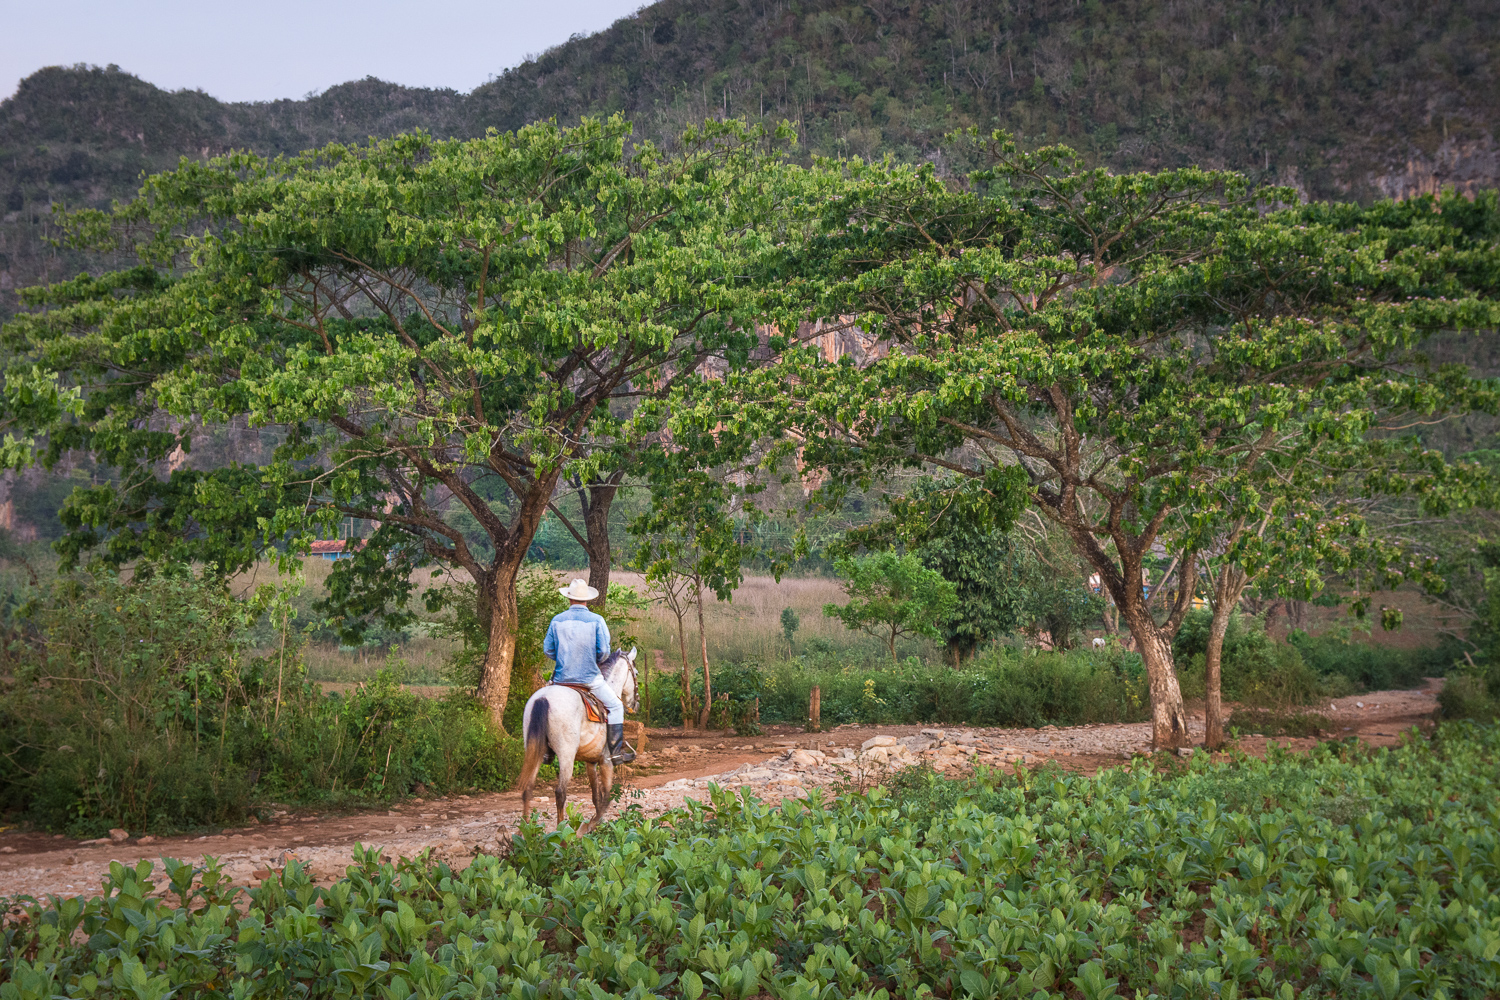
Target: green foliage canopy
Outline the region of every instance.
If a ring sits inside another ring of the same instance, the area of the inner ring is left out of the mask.
[[[790,397],[792,425],[808,443],[803,460],[830,469],[832,493],[906,466],[944,468],[996,496],[1013,489],[1067,535],[1119,608],[1150,673],[1157,743],[1179,744],[1188,734],[1168,643],[1193,589],[1185,584],[1166,622],[1154,621],[1141,587],[1141,567],[1178,511],[1210,528],[1230,514],[1220,489],[1239,480],[1243,456],[1275,446],[1275,466],[1289,476],[1314,476],[1376,452],[1400,456],[1366,479],[1369,488],[1423,492],[1435,508],[1475,500],[1483,493],[1475,468],[1451,469],[1398,434],[1402,426],[1437,414],[1496,409],[1496,387],[1466,372],[1427,364],[1419,349],[1434,333],[1495,328],[1500,218],[1495,197],[1424,199],[1398,204],[1297,206],[1289,190],[1250,191],[1238,175],[1189,169],[1123,176],[1084,168],[1066,148],[1025,153],[998,132],[981,151],[991,164],[960,186],[946,185],[929,169],[853,164],[828,188],[827,236],[789,254],[787,296],[802,295],[817,316],[856,315],[884,343],[884,355],[862,367],[845,358],[831,364],[811,350],[791,351],[782,367],[739,382],[746,395],[774,405]]]
[[[44,436],[44,463],[77,449],[119,473],[70,501],[69,560],[91,551],[111,565],[133,560],[203,561],[220,573],[238,570],[271,545],[295,551],[350,516],[380,524],[354,559],[340,560],[330,581],[331,608],[350,634],[411,598],[411,569],[431,561],[466,572],[477,586],[478,613],[491,633],[480,695],[499,716],[506,699],[514,644],[516,572],[564,473],[590,480],[658,429],[653,409],[635,405],[714,363],[734,366],[753,348],[759,293],[746,279],[749,260],[777,243],[774,139],[734,122],[688,130],[670,155],[647,143],[628,148],[630,125],[617,117],[565,129],[549,122],[461,143],[418,134],[272,161],[240,153],[152,177],[131,205],[73,219],[77,244],[127,250],[143,262],[133,269],[29,291],[30,312],[6,326],[7,385],[55,384],[58,389],[8,400],[3,418]],[[159,474],[159,463],[191,445],[195,426],[231,421],[278,429],[281,440],[268,464]]]

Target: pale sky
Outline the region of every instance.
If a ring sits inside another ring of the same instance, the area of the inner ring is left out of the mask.
[[[400,3],[389,0],[265,0],[231,3],[220,0],[0,0],[0,100],[13,94],[22,77],[51,65],[112,64],[167,90],[200,89],[224,101],[299,98],[335,84],[370,76],[411,86],[448,87],[467,92],[527,57],[567,40],[571,35],[594,33],[645,5],[643,0],[489,0],[434,0]]]

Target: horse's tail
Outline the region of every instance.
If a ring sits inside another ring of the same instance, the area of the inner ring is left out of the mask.
[[[546,697],[534,700],[525,730],[525,755],[523,767],[527,773],[535,773],[535,768],[540,766],[546,754],[548,743],[548,725],[549,703]]]

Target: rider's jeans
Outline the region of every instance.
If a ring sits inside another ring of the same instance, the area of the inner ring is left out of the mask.
[[[597,675],[588,685],[590,690],[607,709],[608,724],[620,724],[624,723],[625,709],[619,696],[601,675]]]

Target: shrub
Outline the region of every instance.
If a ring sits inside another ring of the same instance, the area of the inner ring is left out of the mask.
[[[1269,736],[1316,737],[1333,730],[1333,723],[1328,717],[1317,713],[1272,711],[1262,708],[1241,708],[1235,710],[1230,719],[1230,725],[1242,734],[1251,733]]]
[[[1471,673],[1460,673],[1448,677],[1438,697],[1440,714],[1446,719],[1467,719],[1484,722],[1500,719],[1500,699],[1495,696],[1493,688],[1488,684],[1483,676]]]
[[[13,640],[7,651],[13,683],[0,697],[0,809],[27,817],[42,827],[93,836],[113,826],[155,833],[242,821],[261,802],[366,801],[404,794],[420,783],[437,791],[461,787],[505,788],[519,769],[520,745],[497,730],[484,710],[465,694],[438,701],[419,698],[402,688],[400,663],[345,695],[326,696],[305,680],[297,649],[260,658],[244,647],[244,634],[260,615],[256,603],[237,602],[221,589],[197,580],[161,577],[127,583],[107,578],[66,580],[33,596],[25,612],[36,629],[25,642]]]
[[[1276,641],[1266,634],[1262,620],[1237,613],[1231,615],[1223,646],[1221,666],[1221,693],[1226,700],[1264,708],[1282,709],[1310,703],[1324,693],[1318,676],[1304,661],[1296,648]],[[1173,643],[1181,686],[1186,697],[1203,697],[1205,693],[1205,659],[1211,612],[1201,609],[1189,612]]]
[[[1403,650],[1354,642],[1345,634],[1327,634],[1313,637],[1297,629],[1288,635],[1288,642],[1297,648],[1306,663],[1322,678],[1344,677],[1362,690],[1408,689],[1422,686],[1427,675],[1445,673],[1453,655],[1447,646],[1421,651]]]
[[[831,657],[805,657],[761,668],[760,716],[763,721],[799,724],[805,720],[809,692],[814,683],[821,688],[821,716],[825,727],[845,723],[965,723],[979,725],[1036,725],[1126,721],[1145,717],[1145,679],[1137,656],[1116,652],[1077,651],[1033,654],[1005,647],[995,647],[967,662],[962,669],[924,665],[912,658],[899,667],[870,670],[834,663]]]

